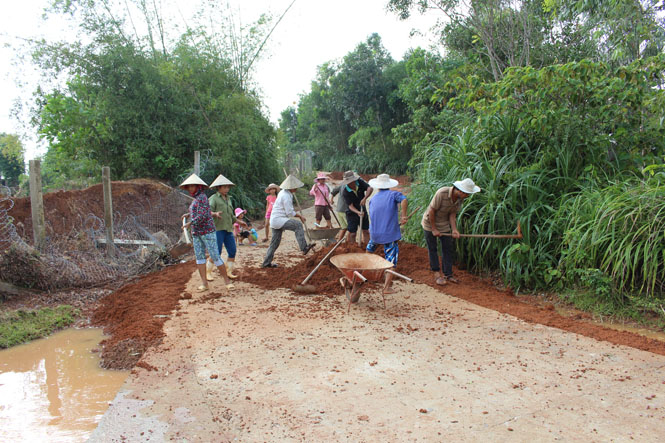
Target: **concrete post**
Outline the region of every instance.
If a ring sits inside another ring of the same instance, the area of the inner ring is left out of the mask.
[[[31,206],[31,212],[33,231],[33,239],[35,248],[40,249],[45,245],[45,219],[43,201],[43,195],[40,160],[36,159],[29,161],[29,183]]]
[[[195,151],[194,154],[194,173],[198,176],[200,177],[200,151]]]
[[[104,216],[106,236],[106,243],[107,253],[111,256],[115,255],[115,250],[113,230],[113,217],[112,194],[111,184],[110,167],[104,166],[102,169],[103,195],[104,203]]]

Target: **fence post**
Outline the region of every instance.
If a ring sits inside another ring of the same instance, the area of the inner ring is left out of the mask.
[[[200,177],[200,150],[199,152],[198,150],[194,152],[194,173],[198,176]]]
[[[31,212],[33,231],[34,248],[41,249],[45,244],[45,221],[43,201],[43,195],[40,159],[29,160],[29,183],[31,207]]]
[[[106,236],[106,245],[107,253],[111,256],[115,256],[115,250],[113,230],[113,217],[112,194],[111,184],[110,167],[104,166],[102,169],[103,195],[104,199],[104,216]]]

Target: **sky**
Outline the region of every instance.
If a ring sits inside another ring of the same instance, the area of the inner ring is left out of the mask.
[[[300,94],[309,92],[311,82],[316,78],[317,67],[326,62],[340,59],[373,33],[380,34],[384,46],[395,60],[401,60],[408,49],[419,46],[428,48],[434,44],[431,29],[437,18],[433,13],[423,16],[418,14],[406,21],[401,21],[393,14],[384,10],[388,0],[296,0],[267,42],[264,54],[257,64],[254,78],[260,89],[269,119],[277,126],[281,111],[297,102]],[[27,57],[21,57],[23,39],[42,38],[57,40],[71,38],[76,32],[66,21],[52,17],[46,21],[42,21],[42,13],[49,0],[21,0],[4,4],[0,22],[0,132],[19,134],[26,149],[26,161],[44,154],[47,147],[36,139],[34,128],[26,124],[28,110],[32,103],[32,93],[39,82],[40,73]],[[227,0],[236,17],[244,23],[253,22],[261,12],[269,12],[278,18],[294,0]],[[192,0],[158,0],[176,16],[188,20]],[[17,102],[23,108],[21,120],[12,117],[10,111]],[[410,37],[412,29],[419,31],[422,35]]]

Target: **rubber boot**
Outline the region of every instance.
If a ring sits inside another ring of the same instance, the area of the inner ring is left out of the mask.
[[[213,281],[214,277],[213,272],[215,268],[214,264],[210,258],[208,258],[206,262],[206,279],[209,281]]]
[[[228,277],[232,279],[236,279],[238,276],[233,274],[234,261],[228,261],[224,264],[226,264],[227,274]]]

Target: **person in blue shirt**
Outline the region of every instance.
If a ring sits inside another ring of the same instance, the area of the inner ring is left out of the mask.
[[[369,186],[379,191],[369,202],[369,214],[371,221],[369,229],[370,239],[365,250],[370,253],[374,253],[379,245],[383,245],[385,259],[391,262],[396,266],[398,259],[399,251],[398,242],[401,238],[400,224],[405,224],[407,220],[407,213],[408,201],[402,193],[390,190],[398,185],[398,181],[390,178],[388,174],[381,174],[369,181]],[[393,274],[385,273],[385,284],[383,294],[390,294],[396,292],[392,287]],[[398,218],[398,213],[401,208],[401,217]]]

